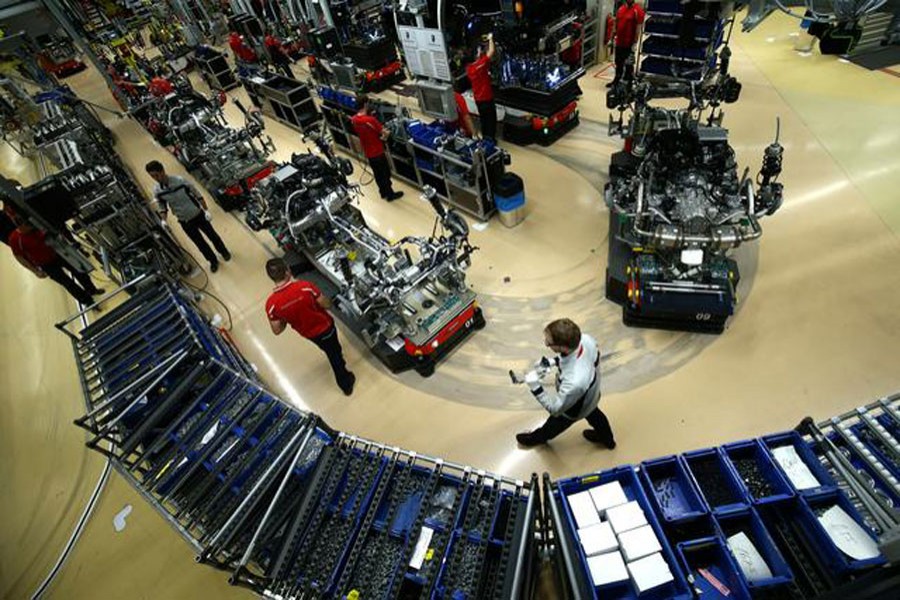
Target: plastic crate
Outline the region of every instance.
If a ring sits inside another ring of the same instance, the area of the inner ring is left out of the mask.
[[[683,453],[680,457],[691,476],[707,506],[715,513],[748,507],[749,501],[745,493],[743,485],[722,452],[714,448]],[[714,477],[718,482],[713,481]]]
[[[644,493],[634,467],[624,466],[595,474],[561,480],[555,484],[560,493],[565,523],[560,523],[560,527],[566,526],[572,539],[577,540],[577,527],[566,497],[614,481],[619,481],[628,500],[638,502],[662,547],[662,554],[674,577],[674,581],[638,595],[630,581],[607,585],[594,588],[594,598],[598,600],[614,599],[619,600],[637,599],[646,600],[688,600],[692,597],[686,581],[673,552],[647,498]],[[576,551],[585,579],[591,581],[586,557],[580,544],[576,543]]]
[[[767,450],[776,469],[783,475],[784,479],[793,490],[800,494],[814,494],[836,488],[836,484],[815,454],[799,433],[795,431],[781,433],[765,436],[759,440]],[[789,445],[793,446],[802,461],[809,469],[821,485],[816,487],[803,490],[798,489],[791,483],[790,479],[774,458],[773,449]]]
[[[831,568],[842,573],[870,568],[884,564],[885,560],[883,556],[864,560],[855,560],[846,555],[838,548],[827,534],[818,520],[816,511],[837,505],[852,518],[875,540],[875,537],[865,524],[863,519],[841,490],[832,490],[816,495],[809,495],[801,498],[799,516],[811,538],[816,544],[820,553]]]
[[[751,594],[744,584],[738,568],[723,541],[718,536],[679,544],[677,548],[678,555],[685,572],[691,574],[694,580],[693,587],[702,591],[700,597],[704,600],[713,600],[727,598],[727,600],[751,600]],[[729,590],[727,595],[719,590],[699,573],[699,569],[705,569]]]
[[[748,589],[752,591],[756,588],[770,587],[787,584],[793,580],[793,575],[790,569],[755,510],[752,508],[745,511],[740,511],[717,516],[716,520],[727,549],[727,538],[740,532],[745,533],[765,561],[771,572],[773,577],[751,582],[740,572]],[[732,552],[735,563],[739,566],[739,562]]]
[[[641,462],[641,476],[647,496],[657,513],[667,523],[691,520],[708,513],[709,509],[702,498],[691,476],[675,455]]]
[[[745,488],[748,498],[754,502],[768,502],[788,499],[794,496],[794,490],[776,467],[773,460],[768,454],[762,444],[755,440],[749,440],[727,444],[722,448],[733,469],[737,474]],[[754,481],[752,476],[757,476],[761,481]],[[751,475],[750,470],[756,471]]]

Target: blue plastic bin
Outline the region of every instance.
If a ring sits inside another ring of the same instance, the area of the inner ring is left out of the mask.
[[[708,509],[688,472],[675,455],[641,462],[641,476],[647,496],[659,516],[668,523],[691,520],[708,513]]]
[[[744,486],[748,498],[754,502],[768,502],[788,499],[794,496],[794,490],[778,470],[762,444],[755,440],[748,440],[726,444],[722,448],[734,471]],[[762,478],[761,482],[748,481],[742,471],[742,465],[752,464],[757,474]],[[765,486],[766,490],[761,490],[759,486]]]
[[[742,532],[746,534],[765,561],[772,574],[771,578],[751,582],[739,572],[749,590],[757,588],[770,587],[787,584],[793,580],[793,574],[754,508],[743,511],[739,511],[717,516],[716,520],[727,548],[727,538]],[[735,564],[739,566],[739,562],[732,552]]]
[[[703,592],[699,597],[705,600],[751,600],[751,596],[743,581],[738,568],[723,541],[718,536],[679,544],[677,548],[679,559],[685,571],[693,576],[693,586]],[[705,569],[728,589],[728,595],[719,592],[717,588],[699,573],[699,569]]]
[[[832,541],[818,520],[817,511],[826,510],[832,506],[837,505],[852,518],[875,540],[875,537],[865,524],[863,519],[841,490],[832,490],[816,495],[802,496],[801,507],[798,512],[806,530],[816,543],[821,554],[831,568],[843,573],[849,571],[866,569],[884,564],[885,560],[883,556],[864,560],[856,560],[843,553]]]
[[[645,494],[633,466],[624,466],[594,474],[561,480],[555,485],[559,492],[565,520],[560,526],[566,526],[572,539],[577,540],[577,527],[566,497],[614,481],[619,481],[628,500],[638,502],[661,545],[663,557],[669,566],[674,578],[670,583],[650,590],[639,596],[630,581],[594,588],[594,598],[598,600],[688,600],[692,597],[686,581],[673,552]],[[578,558],[586,580],[591,581],[586,557],[580,544],[576,540]]]
[[[715,513],[744,508],[750,505],[743,485],[722,452],[715,448],[710,448],[683,453],[680,457],[691,476],[707,506]]]
[[[835,483],[812,450],[797,431],[790,431],[766,436],[759,439],[768,452],[776,469],[783,475],[785,480],[792,489],[801,494],[816,494],[836,487]],[[799,490],[795,488],[774,457],[773,450],[787,445],[793,446],[799,456],[819,482],[820,486],[804,490]]]

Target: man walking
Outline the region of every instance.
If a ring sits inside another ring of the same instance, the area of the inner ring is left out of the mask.
[[[74,267],[60,257],[54,249],[47,244],[45,232],[37,229],[27,222],[23,220],[10,235],[7,241],[17,261],[30,270],[39,278],[49,278],[61,285],[80,303],[86,307],[94,304],[92,296],[101,295],[104,291],[96,287],[88,274]]]
[[[169,209],[174,213],[186,235],[191,239],[209,263],[211,272],[215,273],[219,267],[219,260],[204,238],[204,234],[227,263],[232,256],[211,224],[212,217],[204,198],[188,181],[181,177],[167,174],[162,164],[154,160],[146,164],[146,171],[156,182],[153,193],[158,205],[157,209],[163,228],[168,228],[167,217]]]
[[[390,166],[386,157],[384,142],[388,139],[389,133],[372,113],[368,97],[364,94],[360,94],[357,98],[359,109],[356,115],[351,118],[351,122],[357,135],[359,136],[363,151],[372,169],[381,197],[389,202],[396,200],[403,196],[403,191],[397,192],[393,190],[392,186]]]
[[[318,346],[327,356],[335,376],[335,380],[346,396],[351,395],[356,381],[355,375],[347,369],[334,320],[326,310],[331,307],[331,303],[312,282],[300,280],[293,280],[284,259],[275,258],[268,261],[266,265],[267,274],[276,285],[266,304],[266,311],[272,332],[276,335],[283,333],[288,325],[298,333]]]
[[[623,79],[627,59],[631,56],[633,47],[638,35],[638,27],[644,22],[645,13],[642,7],[633,0],[625,0],[616,12],[615,29],[615,73],[613,81],[608,83],[606,87],[613,87]]]
[[[555,360],[558,372],[555,391],[545,391],[538,374],[533,370],[524,378],[532,393],[541,405],[549,412],[550,416],[543,425],[534,431],[517,434],[516,439],[521,446],[530,447],[545,443],[559,435],[580,419],[586,419],[593,429],[583,430],[583,436],[590,441],[614,450],[616,443],[607,418],[598,408],[600,394],[599,351],[596,340],[587,334],[583,334],[577,324],[568,319],[559,319],[548,324],[544,331],[545,345],[558,354]]]

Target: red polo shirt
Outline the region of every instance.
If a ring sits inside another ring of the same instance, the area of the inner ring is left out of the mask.
[[[487,102],[494,99],[490,73],[490,58],[485,54],[466,67],[466,73],[471,84],[474,96],[476,102]]]
[[[39,230],[35,230],[30,233],[23,233],[16,228],[9,236],[8,242],[14,254],[15,255],[25,260],[34,266],[41,267],[54,263],[57,259],[57,255],[54,249],[45,242],[46,233]]]
[[[464,134],[471,138],[474,134],[474,132],[468,130],[465,119],[470,113],[464,97],[459,92],[454,92],[457,109],[457,119],[454,123],[457,129],[462,130]]]
[[[376,158],[384,155],[384,144],[380,137],[383,130],[383,126],[375,117],[370,115],[356,114],[350,119],[355,131],[360,138],[361,143],[364,154],[367,158]]]
[[[634,44],[636,37],[637,26],[643,22],[645,17],[645,13],[641,6],[635,2],[630,8],[627,4],[623,4],[618,10],[616,14],[616,30],[615,45],[619,47],[630,47]]]
[[[270,320],[282,320],[286,322],[297,332],[305,338],[314,338],[327,332],[333,325],[333,318],[316,301],[321,296],[321,292],[312,282],[297,280],[276,286],[266,303],[266,313]]]

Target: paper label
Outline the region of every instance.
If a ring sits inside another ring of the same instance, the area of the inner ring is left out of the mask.
[[[821,484],[816,478],[805,463],[801,458],[792,444],[787,446],[779,447],[772,450],[773,456],[796,489],[801,490],[819,487]]]
[[[428,549],[433,536],[434,532],[430,527],[423,527],[421,531],[411,559],[409,565],[413,570],[419,570],[426,558],[426,553],[430,551],[433,556],[433,551]]]

